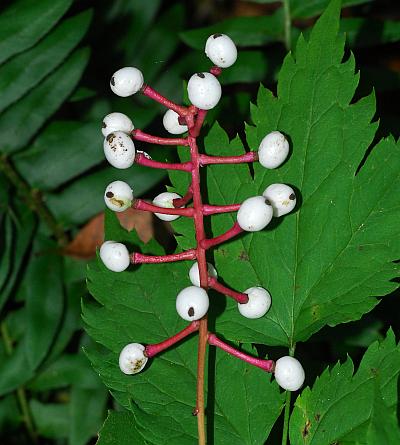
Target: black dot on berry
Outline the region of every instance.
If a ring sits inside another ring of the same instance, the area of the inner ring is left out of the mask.
[[[194,308],[192,307],[190,307],[188,311],[188,315],[189,317],[193,317],[194,315]]]
[[[294,193],[292,193],[291,195],[290,193],[289,199],[291,200],[295,200],[296,197]]]
[[[215,39],[222,36],[222,34],[218,33],[217,33],[213,35],[214,40]]]
[[[113,198],[114,196],[113,192],[110,191],[106,193],[106,197],[109,198]]]
[[[204,79],[205,78],[205,74],[203,73],[197,73],[197,77],[198,75],[199,77]]]
[[[102,123],[102,128],[106,128],[107,126],[105,122]]]
[[[111,143],[115,136],[113,133],[110,133],[106,138],[107,142]]]
[[[115,81],[114,76],[112,76],[110,82],[112,86],[115,86]]]
[[[271,202],[267,199],[265,199],[265,204],[269,206],[271,206]]]

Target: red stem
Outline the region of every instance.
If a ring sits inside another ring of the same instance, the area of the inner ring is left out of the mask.
[[[146,255],[139,253],[135,253],[131,254],[131,264],[141,264],[148,263],[155,264],[188,260],[192,260],[196,259],[196,249],[190,249],[183,252],[175,254],[158,256]]]
[[[235,164],[253,162],[258,160],[258,153],[253,151],[237,156],[211,156],[204,154],[200,154],[200,162],[201,166],[212,164]]]
[[[249,298],[247,294],[238,292],[226,287],[220,283],[213,277],[209,277],[208,280],[209,287],[210,287],[215,290],[224,295],[231,297],[241,304],[245,304],[248,302]]]
[[[132,207],[139,210],[148,211],[154,213],[166,214],[171,215],[176,215],[189,217],[193,217],[194,211],[193,207],[187,208],[172,208],[160,207],[147,202],[141,199],[135,199],[133,202]]]
[[[192,200],[193,196],[192,188],[193,187],[189,186],[188,190],[185,195],[181,198],[177,198],[173,200],[173,203],[174,207],[178,208],[184,206],[189,202]]]
[[[146,96],[168,108],[176,112],[181,116],[188,116],[189,110],[187,107],[179,105],[171,101],[163,96],[155,90],[149,86],[145,84],[142,88],[142,93]]]
[[[168,348],[180,341],[192,333],[199,330],[199,321],[194,321],[185,328],[173,336],[159,343],[155,344],[146,345],[144,354],[149,358],[153,357]]]
[[[243,232],[243,229],[239,226],[237,222],[235,222],[231,229],[230,229],[224,233],[214,238],[208,239],[203,240],[202,243],[203,248],[207,250],[211,247],[215,246],[224,242],[234,237]]]
[[[142,153],[138,152],[135,157],[135,163],[144,166],[152,168],[160,169],[164,169],[179,170],[189,172],[191,171],[192,166],[191,162],[179,163],[167,163],[155,161],[147,157]]]
[[[233,347],[227,344],[218,338],[215,334],[209,333],[208,338],[208,344],[218,347],[223,350],[229,354],[234,356],[252,365],[260,368],[267,372],[274,372],[275,362],[272,360],[268,360],[256,358],[240,351]]]
[[[223,213],[234,212],[238,211],[241,205],[242,204],[221,205],[212,205],[204,204],[203,207],[203,215],[207,216],[210,215]]]
[[[131,134],[133,139],[150,143],[162,145],[173,145],[188,146],[187,138],[165,138],[152,135],[148,134],[138,129],[131,131]]]

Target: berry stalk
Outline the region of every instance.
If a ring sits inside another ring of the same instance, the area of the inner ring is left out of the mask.
[[[183,146],[188,146],[187,138],[165,138],[152,135],[146,133],[139,129],[135,129],[131,133],[132,138],[139,141],[161,145],[167,146],[171,145],[174,146],[178,145]]]
[[[234,212],[238,211],[241,205],[242,204],[222,205],[210,205],[206,204],[204,205],[203,206],[203,214],[206,216],[216,214]]]
[[[179,170],[183,171],[190,172],[192,168],[191,162],[181,163],[167,163],[155,161],[149,158],[142,153],[137,153],[135,157],[135,163],[144,166],[157,169],[162,169]]]
[[[200,155],[200,162],[202,166],[213,164],[238,164],[243,163],[254,162],[258,160],[258,153],[252,151],[242,155],[234,156],[210,156],[204,154]]]
[[[220,244],[229,240],[235,237],[239,234],[243,232],[243,229],[241,228],[237,222],[235,222],[235,224],[229,230],[222,234],[214,238],[209,239],[205,239],[202,241],[202,245],[205,250]]]
[[[189,217],[193,217],[194,213],[194,209],[192,207],[186,208],[169,208],[157,206],[149,203],[141,199],[135,199],[133,202],[132,207],[139,210],[147,211],[155,213],[184,216]]]
[[[147,255],[135,252],[136,253],[131,254],[131,264],[142,264],[146,263],[151,264],[155,264],[188,260],[192,260],[196,259],[197,254],[195,249],[189,249],[189,250],[176,254],[155,256],[151,255]]]
[[[238,292],[226,287],[220,283],[213,277],[209,277],[208,281],[209,285],[209,287],[217,291],[222,294],[230,297],[237,301],[238,303],[243,304],[247,303],[249,300],[249,298],[247,294]]]

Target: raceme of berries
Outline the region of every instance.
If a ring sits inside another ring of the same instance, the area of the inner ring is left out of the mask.
[[[143,74],[136,68],[129,67],[120,69],[111,78],[111,88],[116,94],[124,97],[140,91],[143,95],[165,106],[168,110],[163,119],[164,127],[172,134],[181,134],[188,131],[187,137],[174,137],[170,138],[155,136],[134,128],[129,118],[119,113],[111,113],[103,121],[104,149],[107,160],[116,168],[128,168],[134,163],[145,167],[186,172],[191,178],[190,184],[183,196],[169,192],[161,193],[150,202],[134,197],[128,184],[118,180],[110,184],[105,191],[105,204],[114,211],[121,211],[131,204],[132,208],[151,212],[163,220],[170,221],[179,217],[193,218],[196,235],[196,246],[183,252],[157,256],[131,252],[122,244],[115,241],[107,241],[100,247],[100,257],[106,267],[115,272],[126,270],[129,265],[156,264],[179,261],[193,261],[188,275],[193,285],[181,290],[176,297],[176,308],[178,315],[189,322],[185,328],[160,343],[143,345],[131,342],[121,351],[119,363],[122,372],[129,374],[139,372],[145,365],[147,360],[178,343],[191,334],[198,332],[198,368],[197,401],[194,414],[198,416],[199,440],[205,437],[204,424],[204,363],[207,344],[217,347],[231,355],[263,370],[275,374],[276,380],[281,387],[290,391],[298,390],[304,382],[304,371],[299,362],[291,357],[283,357],[276,362],[251,356],[224,342],[208,329],[209,288],[236,301],[239,312],[250,320],[265,316],[271,305],[271,294],[258,283],[241,293],[220,283],[214,266],[206,261],[207,251],[248,231],[253,232],[263,230],[270,222],[273,216],[281,216],[293,210],[296,204],[296,197],[293,190],[285,184],[271,184],[262,195],[249,197],[241,203],[224,205],[203,203],[200,187],[200,169],[215,164],[239,164],[259,161],[262,166],[269,169],[279,167],[287,158],[289,151],[289,142],[281,132],[274,131],[266,135],[261,141],[258,149],[239,156],[212,156],[199,152],[197,141],[208,110],[216,106],[221,98],[221,87],[217,78],[222,72],[222,68],[230,66],[235,62],[237,54],[236,48],[229,36],[214,34],[207,40],[206,49],[207,56],[216,64],[207,72],[193,74],[188,83],[188,95],[192,105],[187,107],[171,101],[143,82]],[[190,154],[190,161],[179,163],[167,163],[154,160],[144,152],[136,149],[133,141],[168,146],[186,146]],[[237,221],[223,233],[213,238],[207,238],[204,223],[205,217],[228,212],[237,212]]]
[[[272,184],[267,187],[263,193],[263,196],[271,203],[273,210],[273,217],[279,217],[288,213],[292,211],[296,205],[296,196],[294,190],[289,186],[285,184]]]
[[[133,197],[133,192],[130,186],[126,183],[122,181],[114,181],[108,185],[105,191],[104,196],[105,203],[108,208],[116,212],[121,212],[127,209],[132,205]]]

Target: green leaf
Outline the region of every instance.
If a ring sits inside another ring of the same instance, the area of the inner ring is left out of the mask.
[[[46,355],[57,333],[63,312],[64,304],[64,297],[62,283],[62,277],[61,258],[57,251],[57,245],[45,239],[38,239],[35,241],[32,255],[27,272],[27,289],[26,302],[27,316],[26,320],[27,324],[27,332],[25,338],[25,342],[26,354],[31,368],[36,368],[42,361]]]
[[[134,417],[131,413],[124,411],[123,412],[109,411],[107,418],[102,428],[99,433],[99,438],[96,445],[148,445],[136,430]]]
[[[71,391],[70,414],[69,437],[69,445],[85,445],[91,437],[95,435],[100,428],[104,415],[108,393],[101,382],[97,381],[97,388],[93,389],[83,389],[78,386],[74,386]]]
[[[29,404],[30,410],[38,433],[42,436],[47,438],[54,439],[65,438],[68,434],[69,420],[68,404],[43,403],[31,398]]]
[[[283,34],[283,22],[282,9],[278,9],[274,14],[269,16],[247,17],[240,17],[228,19],[211,26],[187,31],[180,33],[181,39],[188,45],[193,48],[204,51],[205,43],[208,37],[215,33],[224,33],[230,36],[237,46],[260,46],[270,42],[282,40]]]
[[[15,152],[26,145],[32,137],[49,117],[58,109],[76,86],[88,61],[89,53],[88,49],[81,49],[76,51],[52,74],[43,81],[40,86],[34,89],[21,100],[4,112],[0,117],[0,131],[2,135],[2,144],[1,148],[2,152],[7,153]]]
[[[67,10],[72,3],[72,0],[59,0],[55,1],[49,0],[19,0],[12,3],[0,16],[0,64],[10,57],[32,46],[51,29]]]
[[[330,0],[290,0],[290,9],[292,18],[309,18],[318,15],[324,11],[329,4]],[[342,0],[342,7],[350,6],[368,3],[372,2],[374,0]]]
[[[86,11],[63,22],[37,45],[29,51],[17,56],[0,68],[0,91],[2,96],[2,100],[0,106],[0,113],[11,104],[22,97],[28,91],[36,85],[60,64],[80,41],[86,32],[90,22],[91,16],[91,11]]]
[[[290,440],[293,445],[302,444],[324,445],[337,442],[344,443],[397,443],[397,441],[371,442],[370,439],[378,434],[382,434],[382,440],[385,433],[392,437],[399,437],[399,430],[394,418],[396,414],[397,394],[397,382],[400,371],[400,346],[396,345],[393,333],[390,329],[385,340],[380,343],[376,342],[369,347],[364,356],[357,371],[353,376],[354,368],[352,361],[349,357],[344,364],[337,363],[331,370],[326,369],[313,385],[312,389],[306,388],[296,401],[290,421]],[[395,429],[389,433],[388,428],[395,426]],[[382,415],[387,415],[387,419],[382,419]]]
[[[14,163],[19,173],[27,179],[32,187],[36,187],[43,191],[55,189],[64,183],[78,176],[104,160],[104,154],[101,146],[103,139],[97,122],[83,123],[76,121],[57,121],[52,123],[42,132],[29,149],[19,153],[14,158]]]
[[[392,281],[398,274],[399,265],[391,262],[400,257],[399,198],[393,191],[399,188],[400,149],[392,138],[382,140],[372,151],[358,173],[358,169],[378,126],[371,122],[375,112],[374,96],[370,96],[352,103],[359,76],[354,73],[355,63],[353,56],[343,63],[344,39],[338,33],[340,4],[335,0],[314,27],[309,41],[299,38],[295,58],[291,53],[286,57],[279,78],[277,98],[265,88],[260,88],[257,105],[252,107],[252,118],[255,126],[246,126],[247,144],[255,151],[267,133],[277,129],[288,135],[291,145],[291,156],[281,168],[269,171],[254,163],[254,181],[246,165],[212,166],[207,168],[207,189],[209,202],[213,204],[239,203],[249,196],[260,195],[270,183],[284,183],[294,186],[299,197],[296,211],[275,221],[265,231],[245,234],[234,241],[222,245],[214,251],[216,268],[227,285],[240,291],[259,284],[269,290],[273,301],[271,309],[263,319],[247,320],[240,316],[233,301],[228,301],[226,309],[217,320],[217,330],[232,340],[289,346],[298,341],[304,341],[324,326],[331,326],[358,319],[377,304],[376,296],[388,294],[399,286]],[[205,141],[206,152],[213,155],[242,154],[244,149],[238,137],[230,143],[222,130],[215,125]],[[212,234],[216,236],[226,231],[235,222],[236,214],[225,214],[212,217]],[[179,234],[185,234],[181,227],[174,226]],[[178,223],[188,226],[190,222]]]

